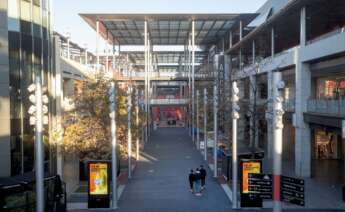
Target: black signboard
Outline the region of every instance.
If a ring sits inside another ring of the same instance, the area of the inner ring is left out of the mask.
[[[305,189],[305,183],[303,179],[300,179],[282,176],[281,179],[281,200],[289,203],[298,205],[303,206],[305,205],[305,193],[304,195]]]
[[[262,199],[272,199],[273,186],[272,179],[272,175],[264,174],[256,174],[252,173],[248,175],[248,188],[250,193],[255,194],[261,198]]]

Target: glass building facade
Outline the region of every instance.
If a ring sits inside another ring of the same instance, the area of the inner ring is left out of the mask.
[[[33,83],[33,80],[36,74],[40,74],[43,86],[49,88],[54,73],[52,68],[51,27],[51,20],[50,0],[8,0],[8,37],[9,59],[9,67],[10,115],[10,121],[11,125],[10,130],[11,154],[11,175],[18,175],[35,170],[34,169],[34,127],[29,125],[29,117],[28,110],[31,104],[29,100],[28,86]],[[51,172],[51,151],[49,145],[49,126],[45,126],[45,134],[44,138],[45,144],[45,162],[46,172]]]

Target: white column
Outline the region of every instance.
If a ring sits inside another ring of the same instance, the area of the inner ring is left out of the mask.
[[[203,104],[204,108],[204,160],[207,161],[207,114],[208,116],[207,111],[207,90],[208,89],[204,88],[204,106]]]
[[[193,129],[192,137],[193,143],[195,140],[195,135],[194,131],[195,125],[195,22],[193,19],[192,24],[192,131]]]
[[[302,7],[301,9],[300,20],[300,46],[305,46],[306,44],[306,7]]]
[[[35,93],[36,101],[35,107],[36,105],[36,112],[35,141],[35,166],[36,188],[36,212],[43,212],[45,211],[44,207],[45,203],[44,192],[44,155],[43,132],[43,123],[42,121],[43,117],[43,113],[42,109],[43,105],[42,100],[42,87],[40,74],[41,73],[37,72],[35,78],[35,83],[36,89]]]
[[[99,41],[100,37],[99,32],[99,21],[96,21],[96,53],[97,61],[97,65],[96,69],[99,70],[100,61],[99,50]]]
[[[214,103],[213,107],[214,111],[213,110],[214,122],[214,149],[213,147],[214,153],[214,177],[217,177],[218,175],[217,159],[218,143],[218,109],[218,105],[217,86],[215,85],[213,90],[214,100],[213,98]]]
[[[112,150],[111,148],[112,156],[111,160],[112,166],[112,208],[115,209],[117,208],[117,148],[116,127],[116,89],[115,82],[113,81],[111,82],[110,95],[110,100],[111,106],[110,104],[111,132],[111,136]]]
[[[189,132],[191,136],[192,134],[192,101],[191,80],[191,65],[190,67],[191,61],[191,40],[189,37],[188,46],[188,87],[189,103]]]
[[[275,53],[275,38],[274,40],[275,36],[275,31],[273,27],[272,26],[271,33],[271,56],[274,57]]]
[[[255,41],[254,39],[252,42],[252,64],[255,64],[256,60],[256,54],[255,47],[256,49]]]
[[[200,139],[199,132],[200,134],[199,129],[199,94],[200,96],[199,91],[200,90],[196,90],[196,134],[197,132],[196,139],[196,144],[198,151],[200,148]]]
[[[283,137],[283,113],[284,115],[283,106],[283,102],[284,100],[282,94],[283,89],[285,85],[282,81],[282,72],[274,72],[273,77],[273,130],[274,146],[273,144],[274,149],[273,154],[273,212],[281,212],[282,208],[280,194],[280,182],[282,171]]]
[[[140,133],[139,118],[139,91],[137,87],[136,92],[136,123],[137,131],[136,148],[136,160],[139,161],[140,153],[140,135],[139,131]]]
[[[147,25],[147,21],[145,21],[145,26],[144,24],[145,30],[144,34],[145,44],[145,85],[144,92],[145,98],[144,96],[145,102],[145,142],[148,142],[148,86],[147,88],[148,82],[147,83],[148,79],[148,37],[147,33],[148,33]]]
[[[232,48],[233,44],[232,42],[233,36],[232,31],[230,31],[229,34],[229,48]]]
[[[238,162],[237,143],[238,143],[237,136],[237,121],[239,118],[239,111],[240,109],[238,105],[239,98],[238,93],[239,95],[239,90],[237,86],[237,82],[235,80],[232,84],[232,208],[235,209],[237,208],[237,196],[238,176]]]
[[[127,136],[128,142],[127,140],[128,147],[127,145],[128,157],[128,177],[130,180],[131,176],[132,170],[132,165],[131,161],[132,157],[132,141],[131,124],[131,114],[132,104],[131,93],[132,95],[131,87],[129,87],[128,90],[127,108],[128,115],[127,126]]]
[[[243,24],[241,20],[239,23],[239,35],[241,41],[243,37]]]
[[[304,113],[307,112],[307,104],[311,94],[311,74],[310,69],[308,64],[304,63],[298,61],[296,65],[296,76],[295,81],[296,85],[295,100],[295,113],[293,117],[293,120],[295,128],[295,172],[297,176],[304,177],[311,177],[311,147],[312,149],[311,140],[311,133],[309,124],[304,121]],[[296,54],[297,59],[299,54]]]

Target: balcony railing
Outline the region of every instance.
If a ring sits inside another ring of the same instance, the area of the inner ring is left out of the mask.
[[[187,99],[172,99],[166,98],[168,99],[151,99],[150,102],[151,105],[184,105],[188,104],[189,100]]]
[[[344,116],[345,114],[345,99],[337,100],[323,100],[315,99],[313,100],[309,100],[308,103],[308,112],[314,113],[331,114],[329,115]]]

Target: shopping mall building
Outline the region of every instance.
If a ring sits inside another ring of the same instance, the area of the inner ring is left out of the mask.
[[[340,183],[344,178],[345,145],[344,141],[345,113],[345,1],[335,0],[268,0],[255,14],[230,15],[212,14],[217,20],[195,20],[196,40],[202,42],[210,38],[210,42],[204,45],[201,53],[197,53],[198,65],[195,74],[216,78],[218,83],[220,99],[226,103],[231,95],[230,81],[236,80],[240,86],[241,112],[239,123],[239,139],[242,145],[264,149],[268,164],[272,155],[273,137],[271,116],[272,112],[272,76],[274,72],[282,72],[285,83],[284,96],[284,120],[283,171],[291,175],[304,177],[333,179]],[[67,48],[67,37],[52,33],[50,0],[0,0],[0,171],[0,176],[20,175],[34,170],[34,130],[30,125],[27,111],[30,106],[27,88],[33,81],[33,76],[38,73],[42,76],[44,86],[48,88],[50,96],[50,122],[45,128],[45,140],[51,141],[51,131],[56,123],[61,110],[63,92],[59,93],[61,89],[67,93],[73,90],[73,81],[86,79],[80,74],[62,70],[56,61],[61,56],[75,62],[67,62],[70,67],[83,70],[77,63],[87,65],[95,62],[94,58],[89,61],[83,56],[88,53],[81,47]],[[189,98],[188,78],[179,79],[177,84],[171,84],[161,81],[171,81],[169,77],[151,84],[153,91],[159,91],[164,94],[152,92],[160,102],[161,97],[173,96],[185,99]],[[46,143],[45,154],[45,170],[54,174],[58,170],[56,149]],[[230,126],[225,123],[230,117],[229,108],[225,107],[225,112],[221,110],[219,129],[224,134],[231,135]],[[182,30],[190,33],[191,19],[194,17],[192,13],[189,20],[180,21],[179,28],[175,28],[174,24],[165,24],[172,32]],[[142,41],[142,37],[131,37],[130,29],[120,28],[113,30],[122,34],[121,39],[130,39]],[[158,104],[153,104],[152,111],[159,111],[153,116],[170,116],[171,109],[165,111],[156,108]],[[97,19],[103,27],[104,32],[100,35],[106,39],[113,23],[103,24],[101,19]],[[180,56],[175,53],[170,57],[163,57],[181,67]],[[96,15],[82,16],[92,26],[96,26]],[[190,113],[187,100],[179,114]],[[196,87],[202,89],[204,81],[200,78],[196,83]],[[186,60],[186,52],[190,49],[186,48],[180,54]],[[131,55],[135,62],[137,52],[126,52]],[[57,46],[65,50],[56,52]],[[173,72],[185,70],[177,67]],[[123,80],[128,79],[122,71]],[[137,72],[138,82],[141,75]],[[142,61],[142,56],[138,56],[138,60]],[[162,102],[168,106],[171,102]],[[222,20],[227,17],[232,20]]]

